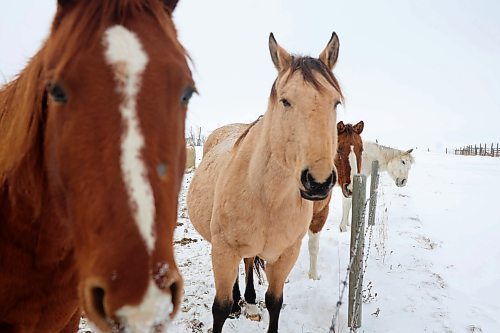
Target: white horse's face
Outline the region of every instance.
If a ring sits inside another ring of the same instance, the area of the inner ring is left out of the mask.
[[[387,172],[395,182],[396,186],[403,187],[407,184],[408,176],[411,166],[414,160],[409,152],[406,152],[401,155],[397,156],[390,160],[387,166]]]

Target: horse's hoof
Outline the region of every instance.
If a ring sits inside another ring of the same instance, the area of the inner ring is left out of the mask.
[[[347,226],[345,225],[340,225],[340,231],[342,232],[346,232],[347,230]]]
[[[245,306],[245,315],[249,320],[256,321],[261,321],[262,319],[262,317],[259,309],[257,305],[255,304],[248,304],[248,302]]]
[[[231,319],[238,319],[241,314],[241,310],[236,310],[238,311],[233,311],[229,314],[228,318]]]
[[[313,280],[320,280],[320,277],[317,272],[312,273],[311,271],[309,274],[309,278]]]

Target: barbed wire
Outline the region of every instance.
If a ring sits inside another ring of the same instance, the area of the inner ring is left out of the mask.
[[[358,302],[356,296],[360,287],[360,283],[361,279],[365,276],[368,264],[368,259],[369,259],[371,244],[372,242],[373,226],[368,224],[368,228],[365,228],[365,232],[364,236],[366,237],[367,230],[369,230],[368,243],[368,247],[363,247],[361,257],[364,262],[364,266],[360,274],[358,274],[354,290],[354,295],[353,314],[351,318],[350,331],[353,332],[356,330],[354,327],[359,318],[357,318],[358,312],[358,307],[361,306],[362,301],[362,297],[360,297],[360,302]],[[365,248],[366,250],[366,258],[365,255]]]
[[[353,248],[352,248],[350,261],[346,271],[345,279],[341,282],[342,284],[342,289],[340,294],[339,299],[336,304],[336,309],[332,319],[332,321],[329,332],[332,333],[336,333],[335,326],[341,306],[342,306],[343,302],[342,302],[348,283],[349,274],[355,259],[355,255],[358,249],[362,226],[364,226],[364,223],[359,223],[356,232],[356,236]],[[366,211],[369,200],[370,202],[370,197],[365,201],[361,217],[361,219],[364,221],[366,217]],[[367,228],[364,229],[364,234],[366,237]]]

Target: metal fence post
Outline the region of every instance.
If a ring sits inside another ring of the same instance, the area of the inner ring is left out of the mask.
[[[378,189],[379,181],[379,174],[378,172],[379,168],[379,164],[378,160],[374,160],[372,163],[371,175],[370,192],[370,196],[368,220],[368,225],[372,227],[375,223],[375,214],[377,202]]]
[[[353,178],[353,196],[351,236],[350,248],[351,246],[350,258],[353,264],[349,273],[349,301],[348,324],[353,329],[361,327],[362,305],[363,268],[363,259],[364,239],[365,223],[363,211],[365,207],[366,195],[366,176],[357,174]],[[358,244],[356,249],[356,253],[353,253],[356,242],[358,238]],[[353,261],[352,256],[356,256]]]

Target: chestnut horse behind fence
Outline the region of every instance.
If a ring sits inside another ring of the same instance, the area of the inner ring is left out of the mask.
[[[338,148],[335,160],[335,164],[338,174],[338,184],[342,190],[343,198],[349,198],[352,196],[353,182],[353,176],[361,172],[363,163],[362,157],[363,149],[363,142],[360,136],[364,128],[364,122],[361,121],[354,125],[350,124],[344,124],[342,121],[337,124],[338,138]],[[316,280],[319,279],[317,268],[317,261],[319,249],[319,241],[320,233],[326,222],[329,212],[329,206],[331,198],[331,193],[328,198],[324,200],[315,202],[312,221],[309,227],[309,233],[308,247],[310,258],[309,278]]]
[[[185,165],[184,125],[187,105],[194,88],[184,49],[178,41],[171,15],[178,1],[142,0],[59,0],[50,35],[42,47],[16,79],[0,89],[0,332],[76,332],[82,310],[102,331],[158,332],[178,309],[182,292],[182,280],[174,260],[172,237],[177,215],[177,200]]]

